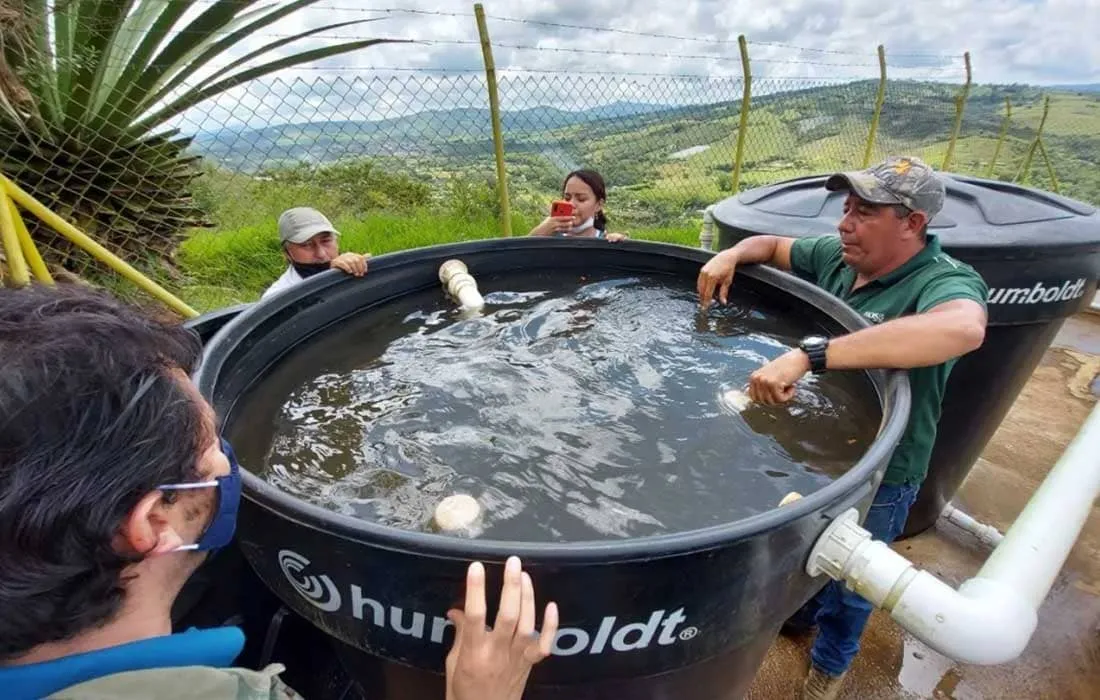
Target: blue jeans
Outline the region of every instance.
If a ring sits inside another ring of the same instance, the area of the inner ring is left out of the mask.
[[[847,670],[860,649],[860,639],[873,608],[869,602],[837,581],[831,581],[792,617],[790,622],[797,626],[800,622],[805,625],[816,623],[818,630],[811,652],[812,663],[821,671],[833,677],[839,676]],[[883,484],[877,491],[863,526],[877,540],[890,543],[902,532],[910,508],[918,495],[920,484],[896,486]]]

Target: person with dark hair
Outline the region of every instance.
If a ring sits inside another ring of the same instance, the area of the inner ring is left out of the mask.
[[[107,295],[79,285],[0,290],[0,553],[0,695],[6,700],[85,697],[195,699],[299,697],[279,681],[279,663],[257,671],[230,666],[244,646],[243,632],[231,626],[172,634],[170,610],[185,581],[210,553],[231,543],[241,491],[240,469],[227,442],[220,438],[212,410],[188,377],[201,353],[196,334],[178,325],[158,322]],[[549,654],[558,624],[555,604],[546,607],[541,635],[535,636],[534,588],[518,559],[508,560],[496,628],[486,632],[484,569],[479,562],[469,566],[465,610],[449,612],[457,638],[447,662],[448,700],[519,700],[531,667]]]
[[[594,170],[582,169],[573,171],[565,177],[562,187],[562,198],[573,205],[574,210],[572,216],[550,216],[530,231],[530,236],[557,236],[602,238],[610,242],[617,242],[625,239],[629,236],[624,233],[607,233],[607,217],[604,210],[607,195],[605,182],[601,175]]]

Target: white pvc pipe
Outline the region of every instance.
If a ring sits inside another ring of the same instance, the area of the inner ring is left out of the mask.
[[[476,281],[469,273],[467,267],[461,260],[452,259],[443,263],[439,268],[438,275],[441,282],[450,296],[458,301],[464,310],[480,310],[484,305],[484,300],[478,289]]]
[[[940,517],[978,538],[984,544],[995,547],[1003,540],[1003,535],[994,527],[980,522],[952,504],[947,504]]]
[[[1100,492],[1100,405],[1094,408],[1075,437],[976,576],[965,582],[957,591],[925,571],[918,570],[909,561],[858,525],[858,512],[852,508],[831,523],[816,543],[805,568],[810,575],[826,574],[887,611],[899,624],[932,648],[959,662],[979,664],[999,664],[1015,659],[1026,647],[1037,625],[1037,612],[1081,531]]]
[[[707,250],[712,250],[715,237],[714,234],[714,224],[713,211],[714,205],[709,205],[704,209],[702,226],[699,238],[700,248]]]
[[[1022,592],[1036,608],[1045,598],[1087,519],[1100,489],[1100,405],[1096,405],[1079,431],[1007,532],[1003,542],[992,552],[978,576],[999,580]]]

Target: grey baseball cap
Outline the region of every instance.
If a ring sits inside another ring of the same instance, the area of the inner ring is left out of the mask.
[[[877,204],[900,204],[912,210],[925,212],[930,220],[942,209],[945,198],[945,187],[942,180],[929,165],[918,158],[906,156],[891,156],[884,161],[865,170],[841,172],[831,175],[824,184],[829,191],[842,191],[849,190],[865,201]]]
[[[329,219],[317,210],[309,207],[296,207],[284,211],[278,219],[278,229],[281,242],[285,244],[287,242],[299,244],[304,243],[313,237],[321,233],[330,232],[336,235],[341,235],[333,226]]]

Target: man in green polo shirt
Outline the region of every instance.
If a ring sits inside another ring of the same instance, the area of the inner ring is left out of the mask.
[[[845,301],[875,325],[859,331],[831,338],[812,336],[757,370],[750,379],[749,394],[754,401],[767,404],[785,403],[795,395],[795,383],[808,372],[888,368],[908,370],[912,393],[911,416],[905,432],[894,453],[863,525],[876,539],[891,543],[900,533],[927,472],[948,375],[959,357],[981,346],[985,333],[987,285],[975,270],[943,253],[936,237],[927,233],[927,224],[943,206],[946,192],[942,181],[927,164],[914,157],[893,157],[866,170],[834,174],[826,182],[826,189],[847,193],[837,235],[798,239],[775,236],[752,236],[717,254],[702,268],[697,282],[702,306],[708,308],[717,287],[719,301],[724,304],[738,264],[766,263],[798,275]],[[819,629],[811,653],[812,664],[804,688],[804,698],[836,698],[845,674],[859,649],[859,641],[872,606],[839,582],[831,582],[788,622],[788,629]]]

